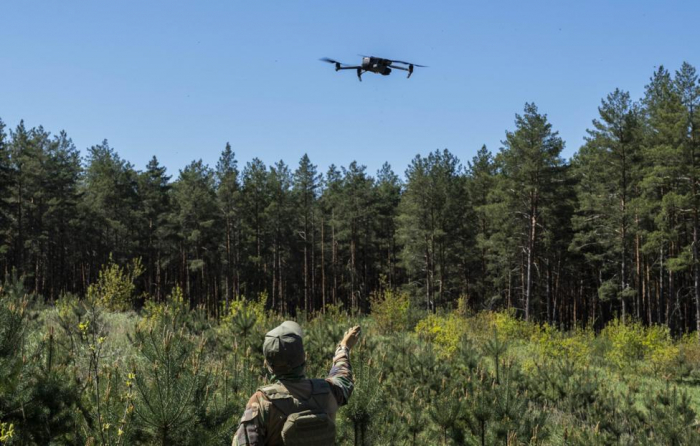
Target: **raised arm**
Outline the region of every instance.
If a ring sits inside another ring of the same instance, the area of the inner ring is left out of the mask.
[[[357,342],[361,331],[360,326],[354,326],[347,331],[338,346],[334,355],[333,364],[326,381],[330,383],[332,391],[337,401],[339,406],[347,404],[354,387],[354,381],[349,357],[350,351]]]

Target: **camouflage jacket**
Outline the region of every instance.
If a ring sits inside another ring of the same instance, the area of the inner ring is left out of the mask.
[[[255,446],[273,446],[282,445],[281,432],[286,418],[265,396],[259,389],[248,401],[237,431],[234,436],[232,446],[248,445]],[[329,383],[331,391],[323,405],[326,412],[333,418],[339,407],[346,404],[351,395],[354,385],[352,371],[349,359],[349,348],[338,346],[333,359],[333,365],[325,381]],[[312,387],[312,380],[307,379],[299,380],[283,380],[279,381],[292,395],[310,395]]]

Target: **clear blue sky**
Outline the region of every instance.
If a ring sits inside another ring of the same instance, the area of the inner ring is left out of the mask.
[[[240,163],[258,157],[268,164],[283,159],[294,168],[305,151],[323,172],[329,164],[346,165],[356,159],[373,173],[387,160],[401,175],[413,156],[446,147],[466,163],[483,143],[495,152],[526,101],[534,101],[566,141],[565,157],[570,157],[579,147],[602,98],[618,86],[639,99],[656,65],[676,70],[685,59],[700,70],[700,1],[591,0],[587,1],[325,1],[18,1],[4,1],[0,6],[0,117],[12,128],[23,118],[28,126],[41,125],[55,133],[64,128],[81,151],[106,139],[121,155],[141,170],[153,154],[174,174],[192,160],[201,158],[213,167],[227,140],[232,144]],[[356,64],[360,53],[411,61],[428,66],[406,80],[403,72],[384,77],[367,73],[360,84],[353,72],[337,72],[317,59],[325,56]]]

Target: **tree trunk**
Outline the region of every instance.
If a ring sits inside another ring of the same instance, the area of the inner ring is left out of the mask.
[[[550,325],[552,324],[551,301],[552,296],[551,293],[551,268],[549,258],[546,261],[546,319],[548,324]]]
[[[664,271],[663,267],[664,263],[664,255],[663,244],[660,250],[660,258],[659,281],[658,306],[658,322],[661,323],[664,319],[664,302],[665,298],[664,291]]]
[[[310,245],[311,253],[311,266],[310,270],[311,276],[310,290],[311,310],[315,312],[317,303],[316,299],[316,261],[315,250],[316,246],[315,231],[315,221],[313,211],[311,213],[311,247]]]
[[[321,290],[322,298],[323,312],[325,315],[326,299],[326,288],[325,265],[325,237],[324,239],[325,231],[325,223],[323,213],[321,213],[321,238],[320,242],[321,246]]]
[[[331,218],[332,238],[332,267],[333,279],[332,298],[334,305],[338,305],[337,298],[337,244],[335,234],[335,229],[334,210],[332,210]]]
[[[526,273],[526,283],[525,306],[525,320],[530,321],[530,305],[532,290],[532,280],[533,252],[535,243],[536,231],[536,226],[537,222],[535,213],[537,209],[533,206],[531,209],[530,226],[527,252]]]
[[[226,277],[225,305],[225,309],[227,314],[228,314],[229,309],[233,283],[233,264],[231,244],[231,223],[230,218],[228,215],[226,218],[226,256],[227,260]]]
[[[700,339],[700,266],[698,263],[698,233],[697,210],[695,212],[695,218],[693,232],[693,256],[694,288],[694,292],[696,316],[696,330],[699,341]]]

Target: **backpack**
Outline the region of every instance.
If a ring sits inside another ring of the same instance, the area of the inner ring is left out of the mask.
[[[324,380],[311,380],[312,388],[311,393],[306,400],[300,400],[295,397],[280,383],[267,386],[259,389],[267,398],[286,418],[281,433],[284,446],[330,446],[335,445],[335,422],[324,409],[322,401],[330,391],[330,385]]]

